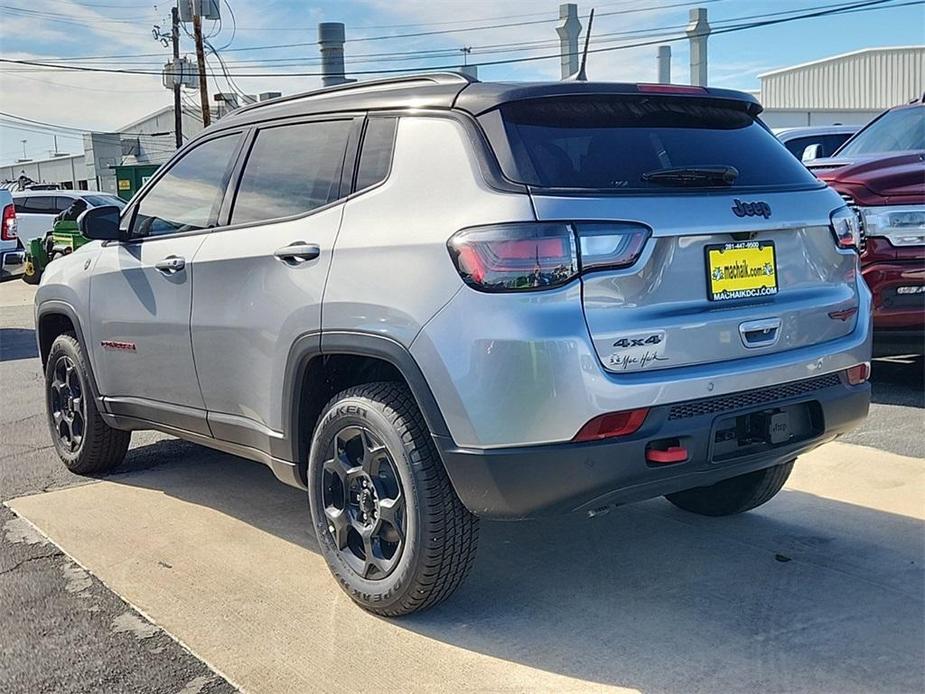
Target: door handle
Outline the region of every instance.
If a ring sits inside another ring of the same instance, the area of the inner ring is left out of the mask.
[[[179,272],[185,268],[185,259],[182,257],[171,255],[159,261],[155,264],[155,268],[162,273],[166,275],[172,275]]]
[[[320,255],[320,247],[316,244],[307,243],[298,241],[278,249],[273,253],[278,258],[288,263],[293,264],[299,263],[318,258]]]

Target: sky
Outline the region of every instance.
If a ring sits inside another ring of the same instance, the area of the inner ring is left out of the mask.
[[[465,47],[472,50],[465,58],[471,64],[551,55],[541,60],[480,66],[481,80],[558,80],[557,36],[558,0],[281,0],[221,0],[221,22],[206,21],[203,28],[238,88],[247,93],[304,91],[322,86],[319,77],[291,73],[318,73],[317,22],[344,21],[348,40],[345,48],[348,76],[370,80],[373,71],[461,65]],[[0,163],[47,157],[54,147],[53,134],[58,135],[58,152],[81,153],[80,130],[114,130],[172,103],[172,93],[162,86],[159,74],[115,74],[0,63],[0,112],[61,126],[13,127],[0,115]],[[152,33],[168,29],[171,3],[140,0],[0,0],[0,58],[74,66],[158,73],[171,54]],[[901,6],[911,0],[887,0],[876,10],[806,19],[713,35],[709,40],[710,86],[756,90],[763,72],[865,48],[925,44],[925,4]],[[602,0],[578,0],[583,25],[589,9],[596,9],[591,39],[592,50],[646,42],[651,44],[592,53],[588,60],[588,79],[637,82],[656,81],[656,42],[672,40],[672,82],[688,83],[688,50],[682,33],[691,7],[706,7],[714,30],[759,21],[784,18],[851,2],[845,0]],[[209,92],[232,91],[216,58],[210,56]],[[181,34],[181,54],[196,58],[191,37]],[[198,105],[198,93],[185,90],[184,102]]]

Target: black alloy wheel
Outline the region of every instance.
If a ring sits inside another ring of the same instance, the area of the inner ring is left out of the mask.
[[[54,363],[50,387],[50,407],[53,425],[60,444],[66,451],[73,453],[79,451],[84,438],[87,420],[85,392],[80,373],[74,361],[67,355],[60,355]]]
[[[405,541],[406,517],[404,497],[401,482],[386,446],[368,429],[356,426],[346,426],[335,435],[323,464],[322,495],[324,514],[337,552],[351,569],[359,576],[368,580],[381,579],[391,574],[401,557]]]

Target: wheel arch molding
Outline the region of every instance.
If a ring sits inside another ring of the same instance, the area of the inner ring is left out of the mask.
[[[77,311],[68,303],[55,299],[42,302],[36,309],[35,323],[36,327],[36,338],[43,371],[46,366],[49,353],[54,340],[61,334],[69,331],[60,329],[62,324],[56,320],[48,320],[57,317],[66,318],[74,332],[78,341],[83,347],[89,368],[88,376],[93,396],[97,403],[101,403],[99,387],[96,381],[92,359],[92,350],[86,339],[86,334],[83,330]]]
[[[347,383],[330,389],[330,374],[325,373],[326,359],[352,357],[377,361],[388,366],[402,378],[409,388],[432,436],[450,439],[448,427],[422,371],[406,347],[391,338],[371,333],[352,331],[324,331],[304,334],[295,341],[289,352],[283,383],[282,404],[284,411],[283,421],[289,435],[284,438],[285,451],[279,451],[279,456],[297,463],[304,482],[305,468],[308,461],[310,442],[320,411],[331,396],[353,383]],[[318,378],[306,379],[314,368],[326,383],[320,383]],[[315,417],[310,423],[305,421],[307,417]]]

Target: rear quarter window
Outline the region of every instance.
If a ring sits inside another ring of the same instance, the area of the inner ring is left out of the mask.
[[[798,186],[817,187],[819,183],[756,118],[749,114],[744,103],[711,99],[619,95],[587,97],[554,97],[506,104],[479,117],[508,179],[540,188],[589,189],[618,192],[667,190],[672,184],[644,180],[643,174],[680,167],[733,166],[739,173],[734,183],[723,190]]]

